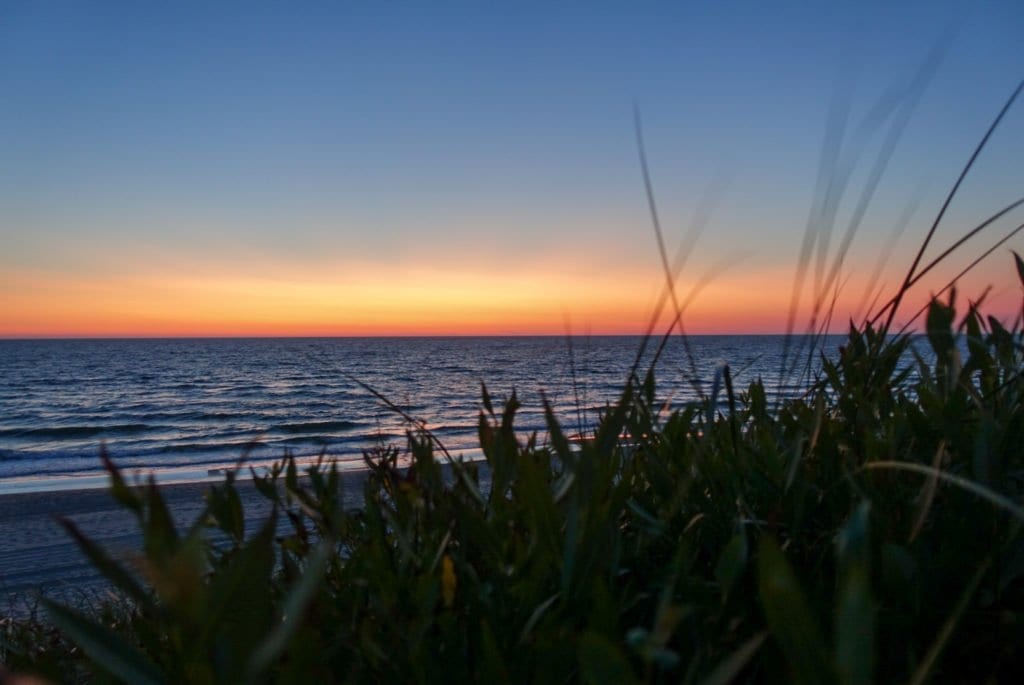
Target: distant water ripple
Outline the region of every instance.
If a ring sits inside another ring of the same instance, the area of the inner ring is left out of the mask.
[[[599,412],[617,397],[641,340],[633,337],[578,337],[573,342],[577,388],[574,394],[567,340],[557,337],[457,338],[79,340],[0,341],[0,480],[20,477],[97,474],[99,445],[105,444],[119,465],[146,470],[226,466],[245,453],[255,462],[277,459],[287,450],[301,457],[326,452],[344,459],[360,460],[363,450],[382,441],[401,441],[407,429],[405,422],[351,379],[362,381],[429,426],[452,452],[475,449],[482,380],[498,401],[516,390],[524,406],[517,423],[523,432],[544,431],[541,393],[549,399],[570,431],[577,430],[576,394],[587,425],[592,425]],[[760,375],[773,393],[783,345],[781,336],[698,336],[690,339],[700,376],[709,386],[718,365],[729,362],[740,389]],[[693,387],[684,378],[689,365],[679,344],[670,344],[659,370],[659,395],[678,405],[694,397]],[[830,338],[825,348],[834,351],[841,339]]]

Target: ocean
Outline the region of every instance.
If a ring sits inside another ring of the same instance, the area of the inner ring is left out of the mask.
[[[0,492],[98,486],[106,484],[98,454],[103,444],[117,465],[131,473],[153,473],[164,482],[210,478],[246,454],[248,465],[264,466],[288,452],[305,459],[324,453],[353,468],[361,465],[363,451],[385,441],[404,447],[408,423],[361,384],[369,386],[434,432],[452,454],[476,457],[482,381],[497,403],[515,391],[522,405],[516,424],[523,435],[544,431],[542,397],[549,399],[569,434],[593,426],[600,412],[618,397],[641,342],[641,337],[498,337],[52,340],[0,340]],[[695,398],[690,362],[708,389],[722,364],[729,364],[738,390],[762,376],[769,392],[793,392],[793,386],[777,385],[784,336],[690,336],[688,357],[679,338],[671,339],[658,368],[658,396],[676,407]],[[827,355],[835,352],[843,337],[830,336],[823,345]]]

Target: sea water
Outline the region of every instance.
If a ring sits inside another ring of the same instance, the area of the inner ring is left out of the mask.
[[[186,480],[216,475],[245,455],[247,465],[266,465],[288,452],[305,459],[325,454],[353,467],[361,464],[363,452],[383,443],[404,446],[411,417],[434,433],[452,454],[476,457],[482,382],[499,406],[514,390],[522,406],[515,423],[523,435],[545,432],[543,400],[548,399],[569,434],[592,427],[603,410],[618,398],[643,341],[638,337],[499,337],[49,340],[0,340],[0,490],[104,485],[99,451],[103,444],[116,464],[130,471]],[[692,336],[670,339],[658,364],[658,397],[670,406],[679,406],[710,390],[724,363],[729,365],[737,392],[762,377],[769,395],[796,390],[792,382],[778,383],[785,343],[784,336]],[[825,338],[823,352],[834,355],[843,338]],[[646,370],[657,341],[650,341],[639,369]]]

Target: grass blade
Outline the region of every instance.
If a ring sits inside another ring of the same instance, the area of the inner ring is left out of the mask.
[[[822,632],[814,617],[792,569],[775,542],[768,537],[760,542],[758,570],[758,586],[760,599],[771,633],[775,638],[785,656],[795,682],[809,684],[830,681],[826,646],[822,638]]]
[[[928,681],[937,663],[938,659],[953,633],[957,624],[967,608],[972,597],[982,580],[992,561],[991,555],[982,562],[961,595],[955,607],[943,625],[924,658],[919,665],[910,681],[910,685],[922,685]]]
[[[703,681],[703,685],[728,685],[734,681],[756,654],[767,637],[768,632],[760,632],[747,641],[717,666],[707,678]]]
[[[889,330],[903,296],[910,286],[912,279],[916,276],[915,272],[936,230],[958,190],[976,160],[1005,115],[1024,88],[1024,80],[1022,80],[1010,96],[976,147],[944,201],[933,223],[925,237],[905,277],[904,282],[891,302],[888,318],[883,330]]]
[[[935,478],[956,486],[977,496],[1004,510],[1024,522],[1024,509],[1006,497],[985,487],[966,479],[925,465],[908,462],[886,461],[878,461],[863,465],[862,470],[890,469],[908,471]]]

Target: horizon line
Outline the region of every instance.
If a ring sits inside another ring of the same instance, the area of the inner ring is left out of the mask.
[[[625,333],[520,333],[442,334],[432,333],[428,334],[309,335],[162,335],[151,336],[141,335],[40,335],[12,336],[0,335],[0,342],[69,341],[133,341],[192,340],[249,340],[386,339],[521,338],[544,338],[563,339],[567,337],[578,338],[636,338],[648,336],[654,338],[660,338],[663,334]],[[681,334],[675,331],[670,337],[685,337],[689,338],[714,337],[812,336],[817,334],[806,332],[743,332],[691,333]],[[848,332],[828,332],[826,336],[845,336]]]

